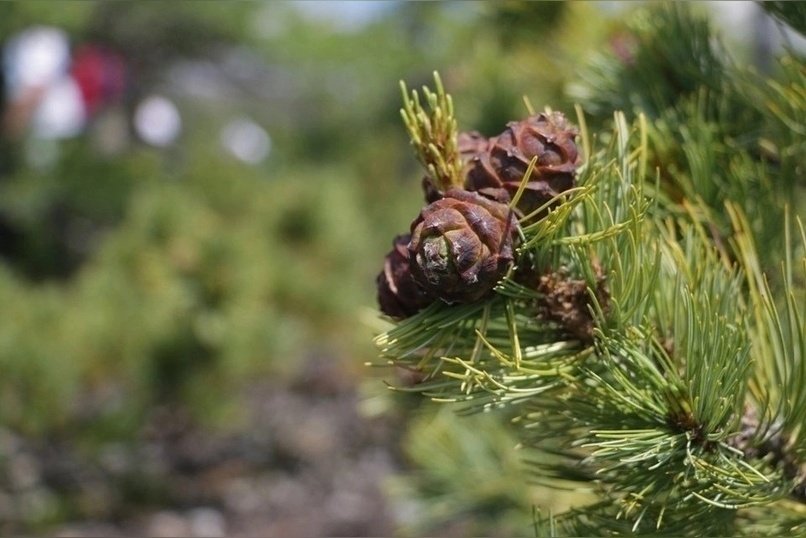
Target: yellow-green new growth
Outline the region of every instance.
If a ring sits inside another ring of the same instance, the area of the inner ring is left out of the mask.
[[[457,141],[458,133],[457,123],[454,116],[451,96],[446,94],[438,73],[434,72],[436,94],[424,85],[422,90],[428,111],[421,105],[419,93],[414,89],[409,93],[404,81],[400,82],[404,107],[400,111],[418,159],[426,169],[429,180],[436,189],[443,192],[453,187],[462,187],[461,164]]]

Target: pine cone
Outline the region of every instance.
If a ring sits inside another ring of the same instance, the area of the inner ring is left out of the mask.
[[[465,185],[468,190],[476,191],[501,202],[508,202],[517,190],[533,158],[537,156],[537,161],[517,208],[525,215],[532,212],[562,192],[574,187],[579,155],[574,139],[578,133],[558,111],[549,115],[541,113],[518,122],[510,122],[502,134],[490,140],[487,149],[478,153],[467,168]]]
[[[485,198],[479,194],[457,189],[453,189],[445,193],[445,197],[426,206],[412,224],[409,251],[412,277],[426,292],[449,303],[463,303],[477,300],[488,294],[506,271],[513,260],[512,233],[515,224],[506,205]]]
[[[430,178],[426,174],[422,179],[421,185],[423,190],[425,200],[427,204],[432,203],[442,198],[443,194],[433,183]]]
[[[472,161],[480,154],[487,150],[489,143],[488,139],[476,131],[460,132],[457,139],[457,147],[464,170],[464,176],[472,163]],[[429,177],[425,176],[422,181],[422,186],[426,202],[431,203],[443,197],[444,193],[437,189]]]
[[[463,164],[468,162],[481,153],[487,151],[490,141],[477,131],[460,132],[457,139],[457,146]]]
[[[377,277],[377,298],[381,311],[393,318],[402,319],[412,316],[433,301],[413,280],[410,270],[408,245],[410,240],[410,234],[395,236],[392,250],[386,255],[383,269]]]

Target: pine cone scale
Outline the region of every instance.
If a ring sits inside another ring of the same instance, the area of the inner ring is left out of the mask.
[[[415,282],[411,273],[408,247],[410,240],[410,234],[396,236],[393,242],[393,248],[386,256],[382,270],[376,279],[377,287],[377,298],[381,311],[391,317],[401,319],[411,316],[432,302],[433,298],[420,288]]]

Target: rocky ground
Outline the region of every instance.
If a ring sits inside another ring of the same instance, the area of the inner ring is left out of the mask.
[[[359,399],[355,382],[330,360],[313,359],[289,385],[258,384],[249,389],[248,431],[226,434],[212,432],[193,424],[180,409],[156,408],[136,443],[111,443],[89,457],[70,440],[30,440],[0,429],[0,534],[41,533],[59,536],[317,536],[358,536],[394,534],[395,512],[383,492],[383,482],[400,468],[396,427],[388,420],[367,419],[358,412]]]

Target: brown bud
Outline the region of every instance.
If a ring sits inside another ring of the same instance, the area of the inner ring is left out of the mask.
[[[413,315],[433,301],[413,280],[410,270],[408,245],[410,240],[410,235],[406,234],[395,237],[392,250],[386,255],[383,269],[377,277],[377,298],[381,311],[393,318],[402,319]]]
[[[479,194],[457,189],[453,189],[445,193],[445,197],[426,206],[411,227],[412,232],[409,252],[412,277],[426,292],[449,303],[462,303],[477,300],[488,294],[505,273],[513,260],[512,237],[514,222],[506,205],[485,198]]]

